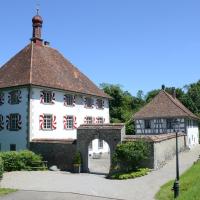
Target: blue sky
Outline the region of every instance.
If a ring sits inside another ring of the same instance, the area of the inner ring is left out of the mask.
[[[161,87],[161,85],[180,87],[196,81],[200,79],[200,1],[196,0],[126,0],[40,0],[40,13],[44,21],[42,35],[44,39],[49,41],[52,47],[57,49],[68,59],[92,80],[97,84],[104,82],[122,85],[124,89],[135,95],[138,90],[142,90],[146,93],[150,90]],[[32,31],[31,19],[36,12],[35,8],[38,1],[34,0],[1,0],[1,9],[0,16],[1,22],[0,53],[0,66],[8,60],[26,45],[31,37]]]

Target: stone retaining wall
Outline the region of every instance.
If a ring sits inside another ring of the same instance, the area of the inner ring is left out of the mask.
[[[66,141],[35,141],[30,143],[30,150],[41,155],[42,155],[44,160],[48,161],[48,167],[53,166],[51,165],[56,165],[59,169],[67,171],[71,171],[72,169],[72,160],[75,154],[76,150],[76,143],[73,141],[68,142]]]

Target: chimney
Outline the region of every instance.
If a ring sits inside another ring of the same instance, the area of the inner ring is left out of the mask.
[[[46,41],[44,41],[44,45],[46,46],[50,46],[50,42]]]
[[[174,86],[172,89],[172,95],[175,100],[176,98],[176,90]]]

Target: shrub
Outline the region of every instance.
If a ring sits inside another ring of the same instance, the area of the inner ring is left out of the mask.
[[[0,179],[3,177],[4,167],[2,158],[0,156]]]
[[[76,152],[74,157],[73,160],[73,164],[77,164],[80,165],[81,163],[81,156],[80,152]]]
[[[118,145],[113,156],[112,161],[112,169],[114,169],[114,171],[124,171],[122,172],[136,171],[140,166],[141,168],[141,163],[148,158],[150,148],[149,143],[146,142],[141,140],[142,141],[129,142],[123,143]]]
[[[108,178],[113,179],[123,180],[128,179],[132,179],[143,176],[147,175],[150,171],[148,168],[141,168],[136,171],[126,173],[122,173],[121,171],[121,173],[117,173],[110,176],[108,176]]]
[[[42,158],[41,156],[34,153],[30,151],[25,150],[25,151],[16,152],[14,151],[4,152],[0,153],[1,158],[2,157],[4,164],[4,170],[7,171],[12,171],[29,170],[33,170],[40,169],[43,167]]]

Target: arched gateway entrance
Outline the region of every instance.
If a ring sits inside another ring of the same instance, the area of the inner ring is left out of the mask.
[[[78,128],[77,133],[77,150],[80,151],[80,152],[82,156],[82,172],[89,172],[88,163],[88,147],[91,141],[95,139],[98,139],[106,141],[108,144],[110,149],[110,153],[111,159],[114,152],[117,145],[117,144],[121,143],[122,140],[125,135],[125,128],[124,124],[105,124],[101,125],[82,125]]]

